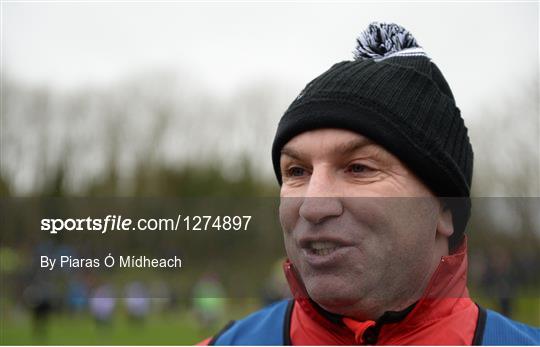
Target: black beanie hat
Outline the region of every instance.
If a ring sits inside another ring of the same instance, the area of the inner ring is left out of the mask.
[[[460,241],[470,214],[470,191],[473,167],[473,153],[466,127],[449,86],[442,74],[409,32],[399,25],[374,22],[358,37],[354,60],[338,63],[306,85],[298,97],[293,101],[280,120],[272,149],[272,160],[278,183],[282,184],[280,165],[281,150],[285,144],[298,134],[311,130],[323,128],[338,128],[350,130],[364,135],[388,150],[399,158],[438,196],[453,199],[445,199],[453,213],[455,231],[450,240],[451,247]]]

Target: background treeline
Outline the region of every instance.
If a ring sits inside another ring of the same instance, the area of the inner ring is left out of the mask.
[[[200,266],[189,266],[180,282],[173,276],[155,272],[147,278],[164,277],[178,297],[191,298],[199,276],[211,270],[221,275],[225,296],[240,287],[251,293],[261,293],[284,252],[275,208],[279,191],[271,166],[270,147],[279,118],[297,93],[282,85],[260,82],[226,94],[217,95],[190,79],[163,71],[150,71],[114,84],[81,88],[74,90],[57,90],[42,86],[32,86],[4,77],[1,119],[0,195],[4,204],[0,253],[0,271],[4,280],[2,295],[2,314],[8,324],[21,327],[16,318],[19,306],[24,304],[25,283],[35,278],[30,259],[48,236],[33,237],[23,208],[18,210],[14,198],[57,198],[72,205],[62,211],[54,211],[53,204],[39,205],[34,211],[67,214],[77,209],[75,201],[88,197],[106,199],[103,206],[114,205],[114,198],[138,198],[148,204],[151,198],[159,199],[149,214],[170,216],[174,210],[171,205],[168,210],[165,198],[201,198],[191,208],[195,213],[221,198],[230,200],[225,206],[242,208],[242,203],[252,202],[250,206],[267,218],[247,241],[224,235],[201,238],[179,236],[178,243],[189,244],[188,253]],[[473,187],[473,214],[468,229],[469,240],[470,286],[474,296],[484,305],[509,312],[513,317],[540,326],[540,280],[537,269],[540,264],[540,120],[538,84],[524,82],[517,92],[504,100],[494,100],[478,107],[478,114],[471,115],[463,111],[475,152],[475,167]],[[175,253],[171,240],[157,239],[150,240],[153,248]],[[115,240],[126,249],[144,244],[145,240],[126,237]],[[92,244],[58,237],[56,248],[63,243],[90,249]],[[201,332],[194,326],[185,335],[195,343]],[[128,334],[118,338],[117,343],[140,343],[145,340],[129,341]],[[113,281],[122,275],[111,273],[108,280]],[[192,319],[186,315],[183,325],[188,326]],[[227,261],[220,261],[216,254],[227,256]],[[233,312],[244,304],[228,307]],[[64,277],[55,279],[59,283],[67,283]],[[171,338],[161,343],[179,343]],[[178,328],[171,326],[170,337]],[[130,211],[135,215],[140,211],[134,208]]]

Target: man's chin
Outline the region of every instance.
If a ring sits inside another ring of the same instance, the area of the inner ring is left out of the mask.
[[[357,304],[359,299],[357,290],[340,285],[334,281],[334,283],[324,283],[324,281],[314,281],[315,283],[306,284],[306,288],[310,298],[316,302],[320,306],[333,313],[342,314],[348,311],[348,309]]]

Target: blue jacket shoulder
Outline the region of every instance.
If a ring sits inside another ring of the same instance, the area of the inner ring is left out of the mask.
[[[248,316],[229,325],[221,332],[213,338],[210,344],[215,345],[282,345],[287,344],[288,336],[288,322],[287,318],[292,308],[293,300],[284,300],[273,304],[253,313]]]
[[[540,345],[540,329],[532,327],[522,323],[514,321],[496,312],[490,310],[486,310],[486,319],[482,343],[484,345]]]

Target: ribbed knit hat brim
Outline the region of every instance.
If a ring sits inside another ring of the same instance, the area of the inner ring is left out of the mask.
[[[281,184],[281,174],[279,166],[280,149],[291,139],[302,132],[319,128],[342,128],[357,132],[373,140],[396,155],[411,168],[436,195],[441,196],[464,197],[469,196],[472,177],[473,154],[466,128],[451,94],[447,95],[447,85],[442,75],[437,77],[445,83],[434,83],[434,79],[414,68],[395,64],[390,61],[381,62],[365,61],[346,61],[337,64],[307,85],[303,92],[290,106],[279,123],[272,150],[272,158],[276,176]],[[433,72],[429,58],[412,59],[417,68],[422,62]],[[437,68],[435,75],[441,75]],[[410,65],[411,59],[406,59]]]

